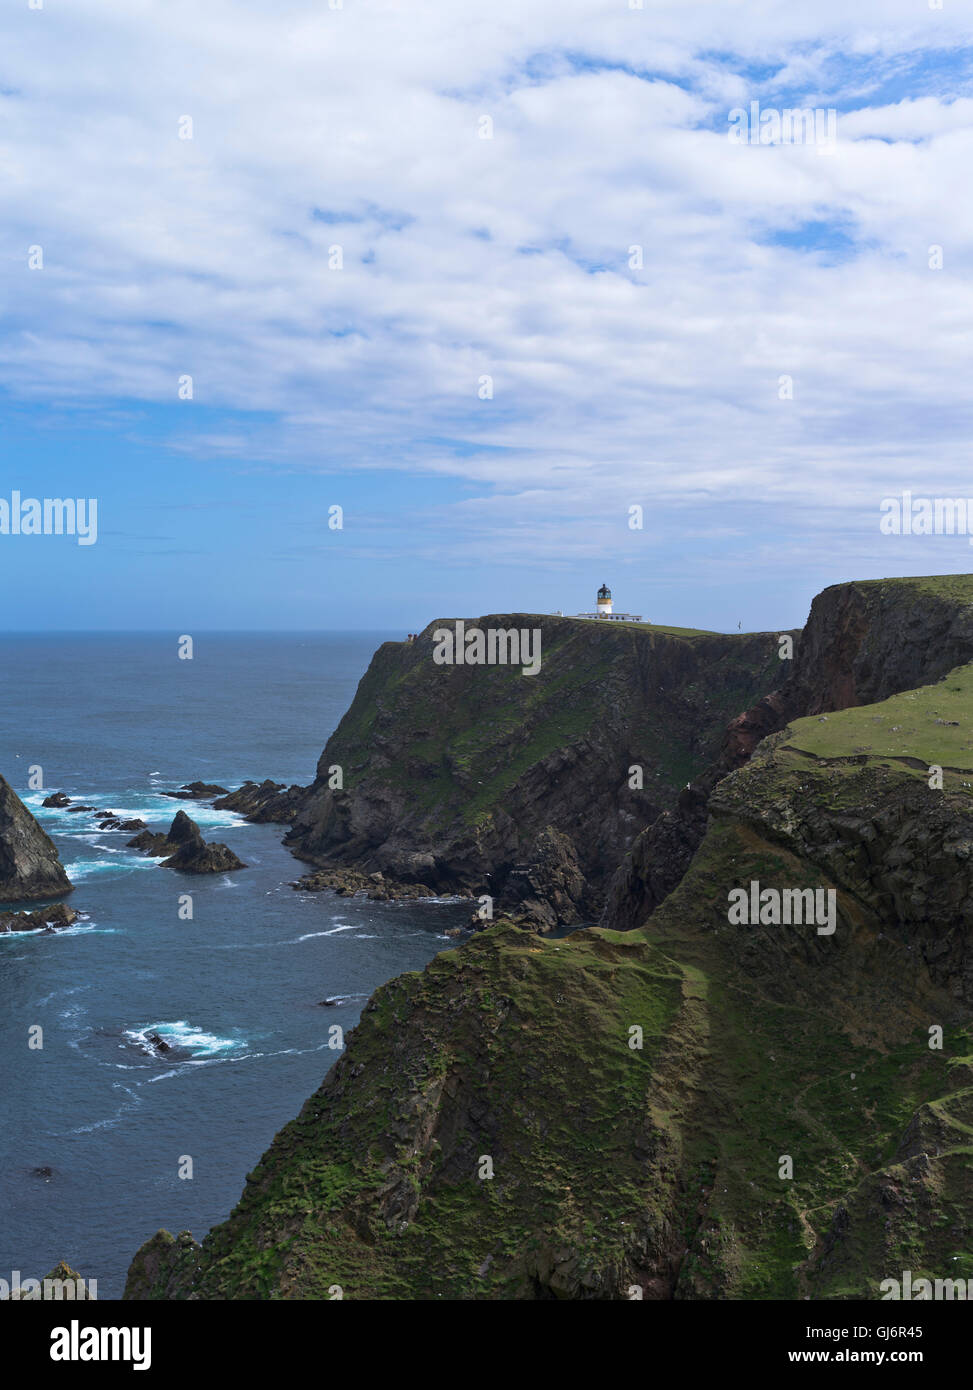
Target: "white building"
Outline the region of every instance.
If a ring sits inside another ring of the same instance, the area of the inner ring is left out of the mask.
[[[574,616],[579,618],[612,621],[643,622],[641,615],[619,612],[614,612],[611,591],[605,583],[598,591],[596,602],[597,606],[595,612],[580,613]]]

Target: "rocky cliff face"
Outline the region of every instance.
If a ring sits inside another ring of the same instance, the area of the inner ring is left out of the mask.
[[[708,800],[714,787],[730,772],[744,764],[762,739],[782,729],[789,720],[873,702],[935,680],[973,658],[973,578],[969,576],[935,576],[923,578],[871,581],[832,586],[817,596],[795,652],[791,676],[729,722],[717,757],[672,807],[666,809],[638,835],[607,891],[602,921],[623,930],[645,921],[682,878],[706,831]]]
[[[708,830],[685,878],[641,930],[588,929],[557,941],[501,924],[377,992],[324,1085],[264,1155],[232,1216],[200,1245],[159,1233],[133,1263],[128,1297],[329,1297],[337,1285],[350,1298],[630,1298],[784,1298],[877,1297],[881,1281],[906,1269],[969,1277],[973,1179],[968,1127],[973,1110],[972,981],[968,959],[973,833],[973,667],[936,685],[874,705],[791,723],[713,793]],[[731,892],[834,892],[833,932],[825,915],[785,924],[765,910],[746,923],[730,919]]]
[[[62,866],[55,846],[7,782],[0,776],[0,901],[11,902],[59,896],[72,891],[72,886]]]
[[[386,643],[376,654],[350,708],[323,753],[315,782],[300,802],[286,842],[297,856],[321,867],[348,866],[445,891],[492,895],[501,908],[522,911],[540,928],[589,919],[600,908],[603,886],[639,830],[673,802],[679,789],[716,755],[727,720],[778,680],[777,640],[773,633],[733,637],[520,614],[480,618],[478,629],[540,629],[542,640],[542,667],[533,677],[506,665],[436,665],[434,632],[453,625],[444,619],[429,625],[414,643]]]

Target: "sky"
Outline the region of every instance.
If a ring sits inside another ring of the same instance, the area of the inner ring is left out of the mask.
[[[801,626],[816,591],[849,579],[973,570],[969,535],[885,535],[878,527],[884,497],[973,497],[971,379],[973,348],[973,7],[958,0],[788,0],[233,0],[17,0],[0,14],[0,499],[97,498],[98,539],[0,533],[0,629],[420,629],[436,617],[591,609],[598,585],[609,582],[618,607],[663,623],[730,631]],[[799,107],[835,113],[835,139],[740,143],[731,132],[753,102],[766,114]]]

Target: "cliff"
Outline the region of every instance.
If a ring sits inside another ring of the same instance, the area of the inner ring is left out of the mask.
[[[160,1232],[135,1257],[127,1298],[330,1298],[428,1299],[655,1298],[874,1298],[888,1276],[973,1277],[968,1235],[973,1219],[973,1075],[971,925],[973,918],[973,656],[966,648],[973,577],[830,589],[817,603],[817,652],[718,745],[710,767],[741,756],[741,729],[768,729],[744,762],[705,788],[701,835],[678,883],[634,929],[590,928],[556,940],[502,922],[376,992],[325,1082],[259,1161],[233,1214],[201,1243]],[[792,702],[817,708],[798,718]]]
[[[127,1297],[326,1298],[337,1284],[349,1298],[627,1298],[635,1286],[648,1298],[876,1297],[881,1279],[908,1269],[968,1276],[971,1180],[968,1122],[973,1100],[968,940],[973,834],[973,669],[965,668],[941,684],[878,705],[792,723],[724,781],[712,799],[710,827],[686,877],[643,929],[622,933],[596,928],[553,941],[502,923],[378,991],[324,1084],[260,1160],[232,1217],[197,1246],[188,1238],[155,1237],[134,1263]],[[818,925],[730,924],[729,893],[755,881],[765,888],[835,891],[834,933],[822,935]],[[930,788],[927,769],[940,759],[944,788]],[[929,1046],[934,1028],[943,1029],[942,1049]]]
[[[0,901],[9,902],[59,896],[73,890],[53,843],[7,782],[0,776]]]
[[[374,657],[351,706],[321,755],[316,780],[300,800],[286,842],[297,856],[321,868],[347,866],[448,892],[492,895],[501,908],[523,911],[540,927],[589,920],[600,909],[604,887],[637,833],[675,800],[678,789],[716,757],[727,721],[779,679],[776,634],[731,636],[522,614],[480,617],[479,630],[539,629],[543,651],[538,674],[528,676],[510,665],[436,665],[434,633],[454,620],[436,620],[412,643],[385,643]],[[632,767],[640,769],[642,786],[630,786]],[[333,768],[341,768],[342,788],[334,788]]]
[[[679,883],[705,833],[710,792],[728,773],[744,764],[762,738],[782,729],[789,720],[873,702],[937,679],[953,668],[973,659],[973,576],[954,575],[858,582],[831,586],[815,597],[787,679],[733,719],[726,729],[718,755],[681,795],[636,837],[607,890],[602,921],[622,930],[641,924]]]

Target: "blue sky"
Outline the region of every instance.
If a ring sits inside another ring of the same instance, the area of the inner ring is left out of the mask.
[[[885,495],[973,496],[970,447],[973,22],[964,7],[888,0],[813,5],[648,0],[634,12],[621,0],[472,0],[249,4],[86,1],[5,12],[0,24],[0,148],[6,197],[0,251],[0,496],[98,497],[99,541],[83,548],[66,536],[0,536],[5,629],[418,628],[436,616],[589,608],[597,585],[610,582],[619,605],[661,622],[732,630],[800,625],[817,590],[844,579],[971,569],[967,538],[881,536],[878,505]],[[752,103],[837,109],[835,148],[733,146],[728,113]],[[631,505],[644,507],[644,529],[629,529]],[[929,269],[930,246],[943,246],[943,270]],[[332,505],[344,510],[342,531],[327,526]],[[29,248],[40,246],[44,268],[28,269]]]

